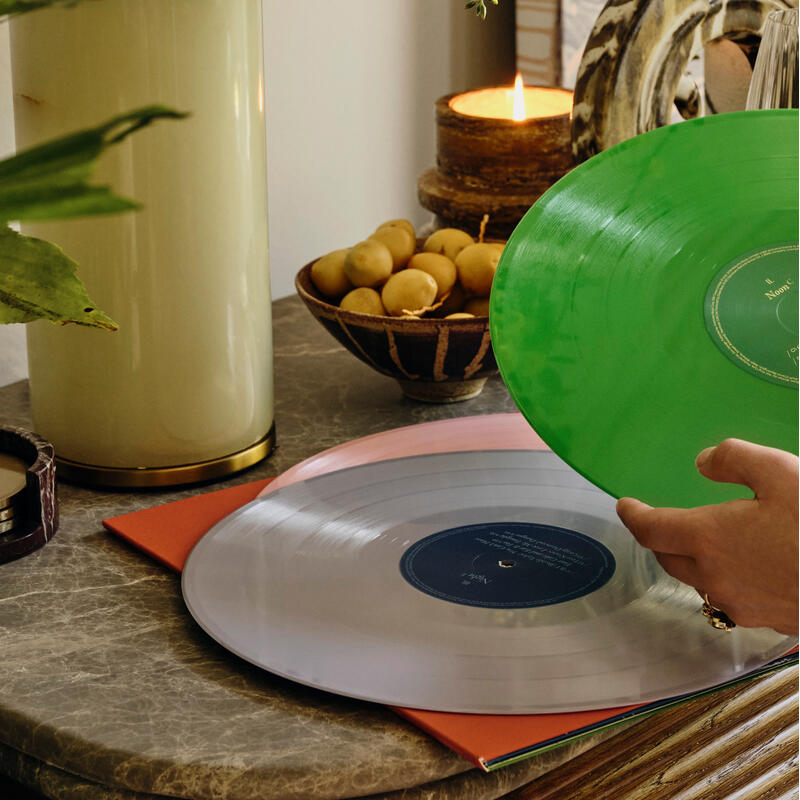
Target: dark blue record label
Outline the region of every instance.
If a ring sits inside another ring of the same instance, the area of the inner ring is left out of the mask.
[[[429,595],[458,604],[491,608],[524,608],[551,605],[580,598],[602,587],[615,572],[615,560],[609,549],[599,542],[579,532],[555,526],[522,522],[498,522],[462,526],[445,530],[423,538],[407,549],[400,560],[401,574],[412,586]]]

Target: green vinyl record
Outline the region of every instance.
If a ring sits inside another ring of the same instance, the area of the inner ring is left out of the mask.
[[[701,450],[731,436],[797,453],[798,415],[798,111],[766,110],[721,114],[662,127],[605,150],[568,173],[536,202],[514,230],[500,261],[492,288],[490,314],[492,343],[501,374],[515,402],[535,430],[561,458],[602,489],[615,496],[633,496],[654,505],[687,507],[753,495],[746,487],[709,481],[698,473],[693,460]]]

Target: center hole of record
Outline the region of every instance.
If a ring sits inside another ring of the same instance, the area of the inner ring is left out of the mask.
[[[510,560],[498,560],[498,565],[503,568],[510,568],[516,566],[516,561]]]

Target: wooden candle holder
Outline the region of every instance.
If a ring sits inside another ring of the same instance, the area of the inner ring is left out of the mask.
[[[485,235],[506,239],[536,199],[574,165],[571,146],[569,113],[545,117],[533,117],[520,121],[466,115],[452,109],[451,102],[459,94],[450,94],[436,101],[437,167],[426,171],[418,178],[418,197],[422,206],[436,214],[445,225],[462,228],[476,235],[484,214],[490,214]]]

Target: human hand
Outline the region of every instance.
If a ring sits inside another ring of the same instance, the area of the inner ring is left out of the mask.
[[[621,498],[616,505],[620,519],[642,545],[654,551],[657,560],[670,575],[706,594],[710,603],[743,627],[768,627],[785,634],[798,634],[798,458],[790,453],[736,439],[727,439],[717,446],[705,449],[697,456],[696,463],[702,475],[714,481],[741,484],[752,488],[755,497],[688,509],[654,508],[632,498]]]

